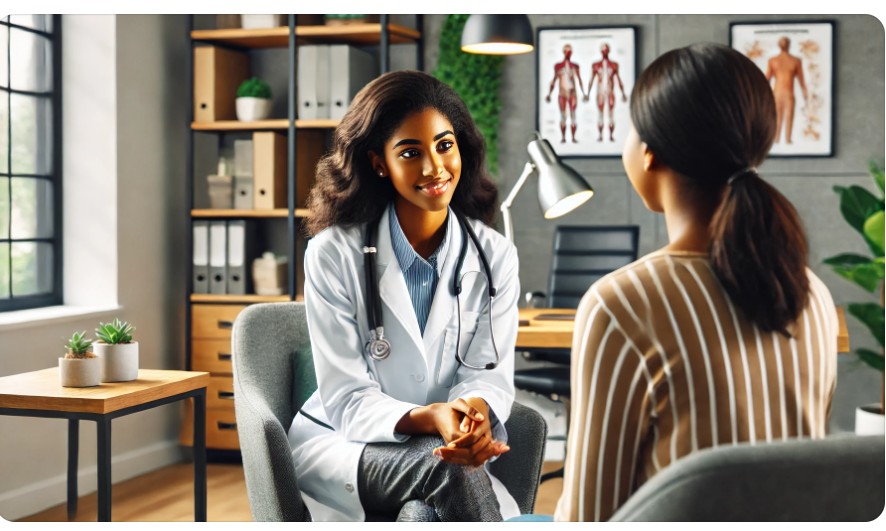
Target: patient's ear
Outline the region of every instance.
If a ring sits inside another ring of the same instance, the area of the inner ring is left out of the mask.
[[[648,145],[644,143],[643,148],[643,166],[644,170],[648,172],[653,170],[658,169],[659,162],[653,151],[649,147]]]

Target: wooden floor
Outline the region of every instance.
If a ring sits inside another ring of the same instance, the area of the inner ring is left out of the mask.
[[[164,468],[114,485],[112,489],[112,521],[155,522],[193,521],[193,466],[189,462]],[[208,501],[208,520],[219,522],[251,521],[242,465],[210,463],[207,467]],[[545,481],[539,488],[535,509],[536,514],[552,514],[562,489],[562,478]],[[68,522],[65,503],[19,520],[23,522]],[[96,520],[96,494],[94,493],[79,498],[77,517],[73,521],[83,522]],[[543,471],[555,470],[563,464],[559,462],[546,462]]]

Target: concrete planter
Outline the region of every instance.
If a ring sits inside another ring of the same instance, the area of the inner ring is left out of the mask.
[[[110,344],[99,342],[93,343],[93,350],[101,361],[101,382],[114,382],[131,381],[138,377],[139,362],[138,351],[138,342],[134,341],[130,343]]]
[[[886,430],[886,416],[880,412],[880,405],[875,403],[857,407],[856,414],[855,433],[858,435],[883,435]]]
[[[236,114],[239,121],[254,121],[266,119],[270,115],[272,99],[268,99],[251,97],[237,97],[235,100]]]
[[[87,387],[98,386],[101,382],[101,361],[97,356],[92,358],[59,358],[59,364],[60,384],[64,387]]]

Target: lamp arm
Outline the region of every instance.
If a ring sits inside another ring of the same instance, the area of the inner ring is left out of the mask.
[[[500,209],[502,213],[505,227],[505,235],[508,240],[514,242],[513,233],[513,227],[510,209],[514,200],[524,185],[530,174],[534,171],[535,165],[531,162],[527,162],[521,175],[505,199],[501,204]]]

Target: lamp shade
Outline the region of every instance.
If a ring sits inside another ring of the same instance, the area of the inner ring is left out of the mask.
[[[570,212],[587,201],[594,195],[594,191],[590,184],[579,174],[560,160],[547,140],[537,138],[530,142],[527,148],[531,160],[534,165],[539,177],[539,200],[545,219],[554,219]]]
[[[526,14],[473,14],[467,19],[462,33],[461,44],[461,50],[468,53],[498,55],[508,55],[526,53],[530,52],[534,49],[532,27]]]

